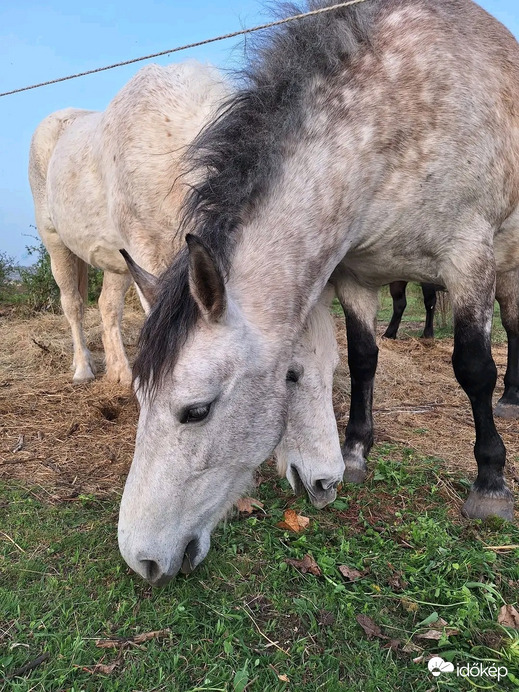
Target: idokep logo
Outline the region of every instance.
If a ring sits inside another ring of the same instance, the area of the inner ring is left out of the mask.
[[[441,673],[450,673],[454,672],[454,665],[450,662],[446,661],[440,657],[435,657],[430,659],[428,663],[428,668],[432,675],[436,677],[440,676]]]
[[[453,663],[446,661],[440,657],[434,657],[428,661],[428,668],[433,676],[438,677],[442,674],[450,674],[454,673],[458,677],[470,678],[473,677],[486,677],[492,680],[496,680],[499,682],[508,675],[508,669],[504,666],[486,665],[481,662],[468,663],[460,665],[458,664],[455,668]]]

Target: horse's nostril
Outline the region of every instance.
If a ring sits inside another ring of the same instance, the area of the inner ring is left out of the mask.
[[[161,570],[157,562],[150,560],[142,560],[141,562],[144,567],[146,580],[152,584],[160,579],[161,574]]]
[[[337,488],[339,484],[340,480],[321,479],[315,480],[314,486],[315,490],[320,493],[325,493]]]
[[[185,548],[184,557],[181,568],[181,572],[187,575],[191,573],[196,565],[196,558],[199,551],[199,544],[198,539],[195,538],[190,541]]]

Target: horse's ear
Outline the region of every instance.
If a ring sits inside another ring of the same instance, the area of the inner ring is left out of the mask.
[[[189,285],[191,293],[206,320],[212,322],[218,321],[223,316],[226,306],[226,295],[223,277],[210,251],[199,237],[187,233],[186,237],[189,253]]]
[[[125,249],[121,249],[120,252],[126,262],[129,272],[150,308],[154,305],[158,297],[159,289],[159,279],[145,270],[137,264]]]

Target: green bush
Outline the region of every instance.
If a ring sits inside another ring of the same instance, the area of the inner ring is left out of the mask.
[[[0,251],[0,301],[7,301],[13,292],[12,273],[15,268],[14,259],[5,253]]]
[[[34,257],[35,261],[32,266],[21,270],[21,285],[20,290],[22,302],[35,311],[59,312],[60,308],[60,292],[52,274],[50,256],[43,244],[40,240],[36,245],[27,246],[28,255]],[[88,303],[97,302],[102,286],[103,272],[98,269],[89,268],[88,283]]]

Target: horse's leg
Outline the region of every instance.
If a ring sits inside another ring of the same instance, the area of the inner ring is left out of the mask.
[[[90,352],[87,348],[82,325],[87,285],[87,274],[88,266],[79,258],[75,255],[54,235],[52,242],[46,242],[46,246],[50,256],[52,273],[60,290],[60,295],[62,308],[71,328],[74,354],[73,361],[73,367],[74,371],[73,382],[78,384],[93,380],[95,370]]]
[[[106,380],[118,382],[126,386],[131,386],[131,372],[122,339],[121,330],[121,323],[124,305],[124,297],[131,283],[131,277],[128,273],[121,274],[105,271],[104,273],[102,290],[99,299],[99,306],[103,327],[103,344],[105,352],[106,368]]]
[[[495,408],[495,416],[511,419],[519,418],[519,272],[516,270],[497,274],[496,289],[496,298],[500,306],[501,320],[506,332],[508,344],[507,367],[504,379],[504,391]]]
[[[426,320],[422,338],[427,338],[434,339],[434,317],[437,297],[435,284],[423,283],[421,285],[426,313]]]
[[[478,474],[462,510],[463,515],[472,518],[484,518],[495,514],[509,520],[513,520],[513,495],[507,487],[503,475],[506,453],[503,442],[495,427],[492,410],[492,395],[496,383],[497,371],[491,353],[491,329],[494,299],[494,276],[491,258],[487,258],[471,271],[472,280],[465,276],[466,281],[460,281],[459,277],[447,286],[451,294],[454,320],[454,348],[452,360],[456,378],[468,396],[472,407],[476,437],[474,452],[478,467]],[[474,285],[474,277],[478,277],[478,286]]]
[[[376,316],[378,305],[378,292],[360,286],[353,282],[340,280],[334,281],[337,294],[345,313],[348,345],[348,359],[351,382],[351,390],[350,411],[343,448],[343,456],[345,464],[345,472],[344,477],[346,481],[358,483],[363,482],[367,474],[366,458],[373,444],[373,424],[372,409],[374,380],[378,357],[378,348],[376,342]]]
[[[408,282],[402,281],[394,281],[389,286],[391,296],[393,300],[393,314],[389,324],[383,336],[392,339],[396,339],[397,333],[401,322],[402,316],[407,304],[406,299],[406,287]]]

